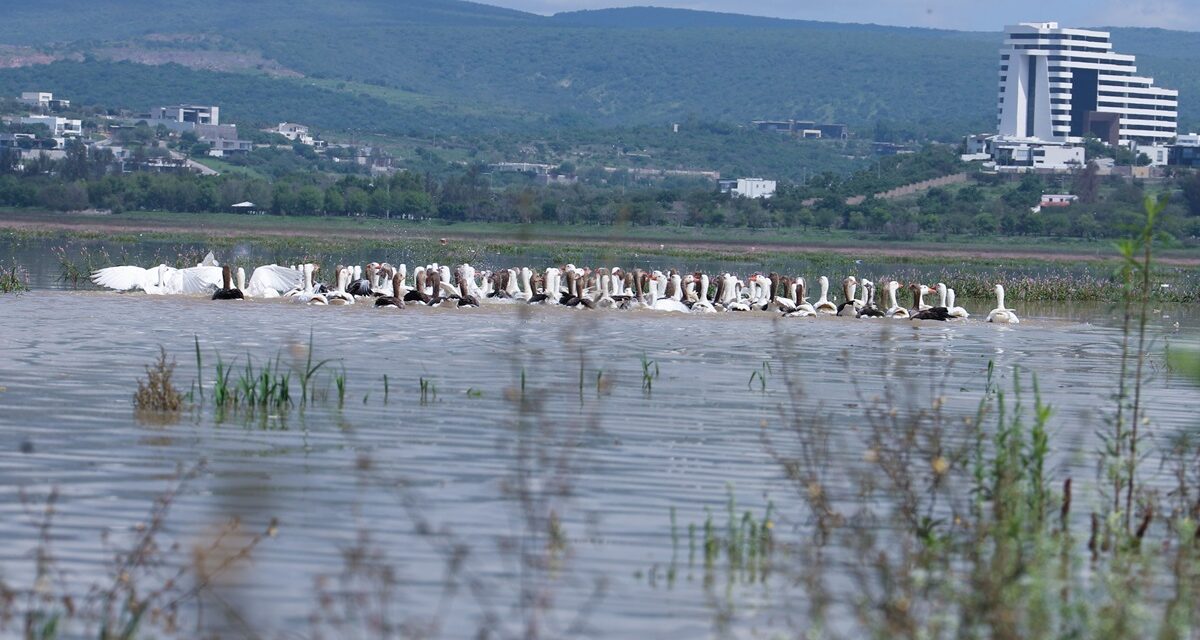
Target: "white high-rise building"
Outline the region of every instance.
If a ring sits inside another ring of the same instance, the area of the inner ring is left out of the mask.
[[[1113,145],[1168,143],[1177,136],[1178,91],[1156,87],[1152,78],[1137,76],[1136,56],[1114,53],[1108,32],[1060,28],[1056,22],[1026,23],[1005,28],[1005,46],[1001,49],[998,129],[1001,137],[1076,143],[1091,135]]]

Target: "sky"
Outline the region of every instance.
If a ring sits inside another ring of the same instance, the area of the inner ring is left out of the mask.
[[[478,0],[485,3],[544,14],[566,11],[624,6],[650,5],[822,21],[856,22],[969,30],[997,31],[1007,24],[1034,21],[1058,21],[1067,26],[1139,26],[1200,31],[1200,0],[853,0],[838,2],[820,0]]]

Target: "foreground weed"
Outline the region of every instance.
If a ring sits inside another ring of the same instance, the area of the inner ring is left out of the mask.
[[[8,268],[0,267],[0,293],[16,293],[28,291],[27,274],[19,267],[14,265]]]
[[[643,353],[640,360],[642,375],[642,391],[648,395],[652,393],[654,381],[660,376],[660,369],[657,362],[649,359],[645,353]]]
[[[183,396],[176,388],[172,380],[176,365],[174,360],[168,361],[165,348],[160,347],[160,354],[154,363],[145,367],[146,379],[138,381],[138,389],[134,396],[135,409],[140,416],[150,418],[157,418],[169,421],[177,418],[183,407]]]

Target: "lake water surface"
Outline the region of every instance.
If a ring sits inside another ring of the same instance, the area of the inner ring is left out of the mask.
[[[946,324],[830,319],[779,321],[771,314],[676,315],[651,312],[585,312],[498,304],[470,310],[307,307],[280,300],[218,303],[202,299],[44,290],[0,297],[0,546],[0,576],[16,585],[32,585],[39,534],[34,507],[55,487],[60,491],[51,544],[67,585],[86,585],[107,575],[113,550],[101,533],[125,540],[180,469],[206,461],[201,475],[184,485],[167,519],[166,534],[187,548],[232,514],[256,531],[277,517],[279,534],[258,546],[251,563],[222,582],[225,629],[254,628],[263,637],[303,637],[335,608],[317,598],[318,584],[334,592],[362,590],[393,623],[426,624],[439,619],[441,635],[463,638],[484,627],[518,636],[531,616],[553,636],[692,638],[728,634],[745,638],[798,627],[787,576],[706,586],[700,566],[687,563],[688,541],[672,540],[671,509],[681,531],[725,510],[729,495],[757,515],[773,505],[780,540],[804,541],[798,498],[764,443],[791,412],[807,412],[854,428],[865,403],[889,390],[927,401],[945,395],[948,411],[970,415],[983,392],[989,360],[1007,385],[1015,367],[1037,375],[1043,399],[1055,407],[1055,469],[1086,481],[1096,476],[1092,455],[1111,402],[1120,334],[1114,311],[1104,306],[1065,305],[1024,308],[1020,326],[993,326],[979,321],[988,309],[971,307],[972,320]],[[279,359],[288,368],[303,362],[311,335],[315,359],[332,359],[317,377],[318,400],[311,408],[255,415],[218,414],[210,402],[215,362]],[[208,400],[172,425],[146,424],[135,419],[131,399],[138,380],[161,347],[177,361],[176,381],[186,392],[196,382],[195,341],[203,353]],[[1162,369],[1147,388],[1155,437],[1194,428],[1200,392]],[[1193,308],[1156,309],[1152,329],[1157,344],[1187,344],[1198,324]],[[379,553],[364,564],[396,571],[391,594],[360,573],[343,580],[348,551],[364,543]],[[520,561],[528,545],[546,545],[545,517],[552,511],[564,539],[539,572]],[[447,579],[446,558],[457,545],[470,552],[461,572]],[[834,459],[860,459],[863,452],[848,446],[831,452]],[[332,374],[344,372],[346,390],[340,407]]]
[[[863,459],[856,428],[868,403],[889,393],[925,407],[943,396],[949,414],[971,415],[984,390],[990,360],[1007,389],[1016,370],[1054,406],[1055,470],[1085,486],[1097,477],[1094,454],[1112,405],[1121,335],[1117,312],[1106,305],[1021,305],[1021,325],[1002,328],[980,322],[991,304],[967,303],[971,321],[941,324],[820,318],[783,321],[768,313],[687,316],[653,312],[589,312],[499,304],[469,310],[306,307],[282,299],[216,303],[212,300],[66,290],[50,240],[18,240],[0,248],[28,270],[35,292],[0,296],[0,540],[0,580],[25,589],[34,585],[41,505],[55,488],[60,493],[49,538],[62,590],[77,593],[110,576],[114,549],[126,542],[182,468],[204,467],[176,496],[163,530],[180,562],[232,515],[257,532],[277,518],[277,536],[264,540],[247,565],[223,578],[209,608],[223,635],[289,639],[327,629],[335,636],[384,636],[358,617],[369,611],[418,635],[471,636],[482,627],[499,636],[522,636],[532,620],[548,636],[581,635],[599,638],[698,638],[709,635],[793,635],[804,626],[791,576],[707,582],[685,531],[713,515],[722,523],[729,498],[760,516],[771,506],[781,542],[810,534],[800,499],[769,450],[788,418],[803,414],[845,427],[849,436],[830,452],[833,462]],[[275,360],[290,372],[305,364],[311,339],[313,358],[330,361],[316,377],[317,401],[304,410],[218,413],[210,401],[216,360],[241,366]],[[174,379],[196,404],[173,425],[149,424],[134,417],[131,395],[161,346],[178,365]],[[1199,392],[1154,360],[1148,394],[1153,444],[1195,426]],[[1200,322],[1191,306],[1163,306],[1152,317],[1153,349],[1193,343]],[[201,246],[134,245],[128,262],[148,264],[168,253],[203,253]],[[477,256],[480,265],[552,262],[551,250],[535,249],[522,256]],[[248,264],[286,259],[249,244],[234,253]],[[346,593],[361,597],[341,625],[329,623]],[[621,264],[662,268],[669,258],[623,255]],[[92,241],[66,246],[69,253],[124,249]],[[751,264],[726,259],[691,268],[750,270]],[[412,264],[435,258],[400,252],[390,258]],[[1028,275],[1034,265],[1016,264],[998,277]],[[766,267],[802,271],[815,265],[797,262]],[[882,263],[861,265],[865,274],[897,267]],[[465,550],[468,556],[450,573],[447,560]],[[203,376],[197,374],[196,343],[205,360]],[[335,375],[347,382],[338,402]]]

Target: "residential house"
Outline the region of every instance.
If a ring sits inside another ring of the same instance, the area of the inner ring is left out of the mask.
[[[45,125],[50,131],[52,137],[74,137],[82,135],[82,124],[81,120],[64,118],[53,116],[37,116],[31,115],[20,119],[20,124],[31,125]]]
[[[317,142],[310,133],[309,127],[301,124],[282,122],[277,125],[274,129],[267,129],[267,131],[277,133],[294,142],[298,141],[302,144],[312,146]]]

